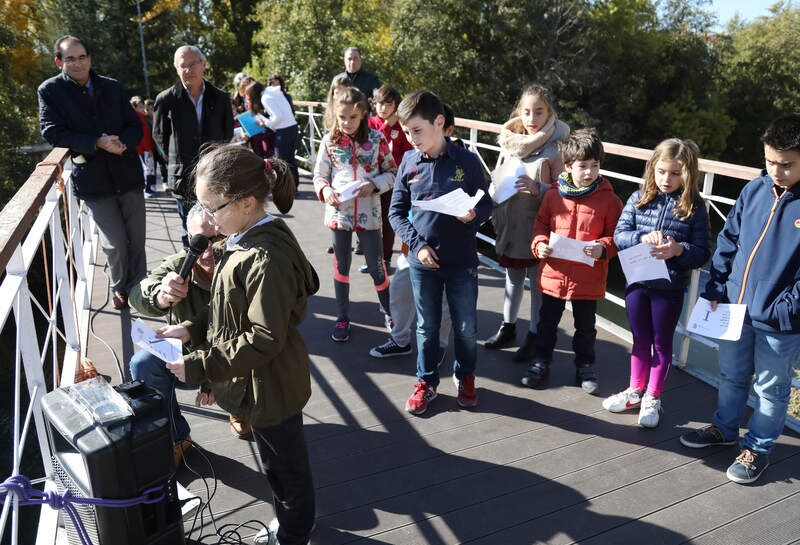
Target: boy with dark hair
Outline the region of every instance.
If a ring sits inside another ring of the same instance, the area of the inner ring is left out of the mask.
[[[417,385],[405,408],[410,414],[423,414],[437,394],[439,379],[440,344],[439,333],[442,316],[442,297],[445,293],[451,312],[455,342],[454,381],[458,391],[457,402],[462,407],[474,407],[477,403],[474,374],[477,356],[477,249],[475,236],[481,223],[487,220],[491,212],[491,200],[487,192],[465,216],[456,217],[417,208],[413,210],[413,225],[409,219],[412,201],[434,199],[460,188],[473,197],[480,190],[487,191],[487,185],[479,159],[472,153],[455,145],[444,136],[444,109],[438,97],[427,91],[414,91],[403,100],[398,109],[400,123],[414,150],[407,152],[398,171],[389,216],[393,229],[409,247],[408,262],[417,315]]]
[[[616,196],[610,183],[599,174],[600,165],[604,157],[602,142],[592,129],[582,129],[573,132],[558,144],[566,168],[558,179],[557,191],[546,191],[535,221],[531,249],[534,256],[541,260],[537,277],[538,288],[542,293],[542,304],[535,342],[535,357],[522,380],[523,386],[540,387],[548,376],[557,336],[557,329],[567,300],[571,301],[575,330],[572,344],[575,355],[576,381],[586,393],[593,394],[599,387],[594,369],[595,357],[594,345],[596,336],[595,321],[597,300],[604,298],[609,261],[617,254],[613,234],[623,207],[621,200]],[[552,257],[550,233],[577,240],[594,243],[584,246],[584,254],[594,260],[592,265],[581,262]]]
[[[717,238],[717,248],[711,262],[710,277],[702,297],[710,301],[714,311],[719,302],[747,305],[746,318],[739,341],[719,341],[720,380],[717,409],[712,418],[712,425],[684,434],[680,440],[686,447],[699,448],[715,445],[731,445],[737,442],[740,422],[755,374],[754,389],[757,399],[747,432],[739,442],[741,452],[727,471],[727,478],[738,483],[750,483],[758,479],[769,464],[769,454],[783,429],[790,397],[793,369],[800,359],[800,221],[800,114],[795,113],[774,120],[762,136],[766,167],[761,176],[745,185]]]

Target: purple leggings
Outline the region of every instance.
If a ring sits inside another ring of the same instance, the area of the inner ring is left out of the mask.
[[[633,336],[630,387],[642,390],[646,389],[646,393],[654,397],[659,397],[663,389],[672,360],[673,350],[673,337],[683,304],[683,290],[664,290],[652,289],[640,284],[633,284],[626,290],[626,310]]]

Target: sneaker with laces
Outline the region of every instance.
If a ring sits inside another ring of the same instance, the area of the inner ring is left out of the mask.
[[[384,358],[407,355],[412,353],[412,349],[410,344],[403,346],[399,345],[391,336],[387,341],[380,345],[373,348],[369,351],[369,355],[376,358]]]
[[[460,379],[455,375],[453,375],[453,380],[458,392],[457,397],[457,402],[460,407],[465,408],[471,408],[477,406],[478,396],[475,387],[475,375],[469,374]]]
[[[422,381],[416,383],[414,391],[406,403],[405,410],[411,414],[416,415],[421,415],[426,411],[431,401],[436,398],[437,394],[436,389],[428,386],[426,382]]]
[[[603,408],[612,413],[619,413],[631,409],[640,407],[642,392],[635,388],[628,388],[626,390],[613,395],[603,400],[602,404]]]
[[[747,448],[744,448],[734,462],[727,470],[726,475],[731,481],[742,484],[746,484],[751,483],[757,480],[769,465],[769,459],[767,454],[758,453]]]
[[[736,443],[738,438],[729,440],[725,438],[720,430],[712,425],[683,434],[680,438],[680,442],[685,446],[692,448],[702,448],[710,446],[725,445],[732,445]]]
[[[336,322],[331,335],[332,340],[336,342],[347,342],[350,338],[350,324],[348,320],[341,320]]]
[[[657,427],[660,419],[661,407],[661,403],[660,399],[647,394],[645,394],[641,399],[641,405],[638,420],[638,425],[645,428],[653,428]]]

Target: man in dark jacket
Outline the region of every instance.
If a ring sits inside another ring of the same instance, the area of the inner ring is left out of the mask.
[[[154,107],[153,134],[155,141],[168,158],[168,186],[176,199],[178,212],[182,221],[184,246],[189,247],[186,226],[186,214],[196,200],[194,188],[193,171],[203,144],[214,142],[229,142],[233,134],[233,119],[230,99],[225,91],[219,89],[203,79],[206,66],[206,57],[196,46],[180,46],[175,52],[174,63],[180,81],[157,96]]]
[[[91,68],[92,58],[87,46],[76,36],[63,36],[56,41],[54,49],[55,63],[62,73],[43,82],[38,89],[40,131],[45,139],[54,146],[69,148],[73,165],[72,176],[75,195],[84,201],[99,229],[102,247],[109,266],[114,307],[119,309],[127,305],[127,291],[146,273],[145,240],[145,209],[143,193],[144,179],[136,148],[142,136],[142,125],[117,80],[97,75]]]
[[[350,46],[344,52],[344,62],[346,71],[336,76],[347,76],[355,87],[362,91],[368,99],[372,98],[374,90],[378,89],[381,85],[379,78],[374,74],[362,68],[363,59],[360,51],[358,47]]]

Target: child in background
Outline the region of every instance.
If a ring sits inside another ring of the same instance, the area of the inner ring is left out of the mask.
[[[503,309],[503,321],[497,333],[485,342],[484,346],[492,350],[516,345],[516,321],[524,293],[525,277],[531,281],[531,296],[529,329],[523,344],[512,357],[512,361],[521,362],[532,360],[535,349],[535,338],[542,294],[535,288],[538,260],[533,257],[530,241],[536,216],[544,194],[558,178],[564,167],[557,144],[569,134],[569,127],[556,117],[550,92],[544,87],[534,83],[524,88],[510,120],[503,126],[498,140],[501,148],[500,164],[509,161],[520,161],[528,173],[520,176],[515,183],[518,193],[493,207],[492,220],[496,235],[496,248],[500,265],[506,268],[506,276]],[[502,180],[493,180],[489,193],[496,199],[497,184]]]
[[[369,118],[369,127],[378,130],[386,137],[391,152],[396,164],[400,166],[404,154],[413,148],[406,138],[398,119],[397,108],[401,101],[400,93],[394,88],[388,85],[384,85],[374,91],[373,96],[373,105],[377,114]],[[395,236],[394,232],[388,220],[388,212],[391,201],[392,189],[381,194],[382,220],[382,242],[383,256],[387,270],[390,268]]]
[[[203,346],[167,366],[178,379],[192,386],[210,381],[216,404],[249,422],[273,494],[272,503],[278,519],[269,525],[276,533],[264,529],[256,537],[256,543],[307,544],[315,519],[314,489],[303,427],[302,411],[311,394],[308,351],[298,329],[306,314],[307,300],[320,287],[317,275],[285,222],[265,211],[269,195],[280,211],[291,208],[295,190],[289,166],[275,159],[266,170],[264,160],[245,147],[228,144],[208,152],[200,158],[196,168],[196,191],[198,202],[227,238],[223,255],[214,272],[210,303],[206,311],[191,320],[159,330],[160,336],[178,338],[194,347]]]
[[[605,409],[615,413],[639,407],[638,425],[652,429],[659,424],[661,408],[660,396],[672,361],[674,333],[682,310],[685,289],[689,283],[691,271],[705,264],[710,255],[709,218],[699,191],[700,175],[698,168],[699,149],[693,141],[674,138],[659,143],[646,165],[643,186],[631,195],[624,207],[614,233],[614,241],[620,251],[642,243],[652,245],[651,254],[657,259],[665,261],[671,278],[645,281],[627,285],[625,305],[633,337],[629,388],[604,400],[602,404]]]
[[[586,393],[593,394],[599,387],[594,369],[595,357],[594,347],[596,335],[595,324],[596,302],[604,297],[609,260],[617,254],[612,235],[622,209],[622,202],[615,194],[610,183],[599,174],[600,166],[604,158],[603,146],[593,129],[582,129],[572,133],[559,144],[566,170],[558,177],[558,189],[545,194],[536,219],[532,243],[532,254],[540,260],[537,283],[542,295],[542,304],[535,344],[534,360],[522,380],[523,385],[533,387],[541,386],[548,375],[557,336],[557,329],[567,300],[571,301],[575,330],[572,345],[575,355],[576,379]],[[584,247],[583,253],[594,260],[593,266],[581,262],[551,257],[553,250],[549,244],[551,233],[578,240],[592,243]]]
[[[769,464],[769,455],[783,430],[790,398],[793,370],[800,362],[800,254],[798,241],[800,210],[800,113],[795,113],[774,120],[762,136],[766,168],[760,177],[748,183],[741,191],[717,239],[717,247],[711,262],[710,277],[702,297],[710,301],[713,310],[720,303],[745,304],[748,310],[739,341],[719,340],[720,384],[718,394],[718,405],[710,426],[684,434],[680,440],[686,447],[699,448],[737,443],[740,423],[752,385],[757,398],[747,432],[738,444],[742,451],[727,470],[727,478],[738,483],[751,483],[758,479]]]
[[[412,352],[410,341],[412,328],[416,323],[417,314],[414,302],[408,260],[408,246],[402,242],[401,253],[397,260],[397,267],[390,286],[390,307],[393,323],[389,339],[382,344],[373,348],[369,352],[370,356],[377,358],[383,358],[406,355]],[[442,319],[439,336],[440,342],[440,357],[438,367],[442,364],[446,356],[452,324],[447,298],[442,298]],[[455,131],[454,112],[448,104],[443,103],[445,123],[443,129],[444,136],[449,139]],[[413,217],[409,214],[409,221],[413,223]]]
[[[147,120],[147,112],[144,100],[139,96],[135,96],[130,99],[130,102],[142,124],[142,130],[143,136],[136,148],[140,159],[145,179],[145,187],[144,194],[147,199],[155,194],[156,175],[155,170],[155,155],[156,147],[155,142],[152,136],[152,130],[150,125]]]
[[[275,133],[269,126],[269,122],[263,113],[265,113],[261,98],[265,88],[261,83],[252,78],[248,78],[251,82],[246,86],[244,94],[246,107],[250,114],[256,121],[256,123],[264,127],[265,131],[246,138],[248,145],[257,155],[263,159],[267,159],[272,158],[275,154]]]
[[[298,124],[295,118],[293,107],[282,87],[282,79],[273,74],[268,80],[267,87],[262,90],[260,100],[264,112],[267,117],[266,127],[274,131],[275,147],[275,155],[289,165],[295,180],[296,189],[299,187],[299,174],[295,157],[298,132]]]
[[[443,136],[444,112],[442,103],[436,95],[427,91],[415,91],[405,98],[398,107],[398,115],[407,137],[415,149],[405,154],[397,179],[389,216],[394,230],[409,247],[408,261],[417,315],[417,384],[405,407],[407,412],[417,415],[424,413],[437,394],[439,379],[441,309],[443,292],[447,298],[453,322],[455,353],[453,378],[458,392],[457,401],[460,407],[475,407],[478,401],[474,374],[477,357],[477,245],[475,236],[480,225],[489,218],[492,199],[486,194],[461,218],[417,208],[413,212],[413,223],[408,219],[413,201],[435,199],[460,188],[471,196],[487,189],[482,167],[476,155],[457,146]]]
[[[321,142],[314,171],[314,188],[319,200],[325,203],[325,224],[333,232],[334,264],[334,286],[338,310],[337,321],[330,337],[337,342],[347,342],[350,337],[349,292],[349,273],[351,262],[351,248],[353,232],[357,234],[365,253],[366,261],[376,289],[387,328],[392,329],[389,305],[389,281],[382,257],[380,232],[381,220],[381,207],[379,194],[387,191],[393,186],[396,167],[385,139],[380,132],[369,128],[368,123],[369,107],[365,96],[357,88],[349,87],[339,92],[333,100],[334,124],[330,133],[325,135]],[[341,192],[355,182],[359,182],[354,199],[343,200]]]

